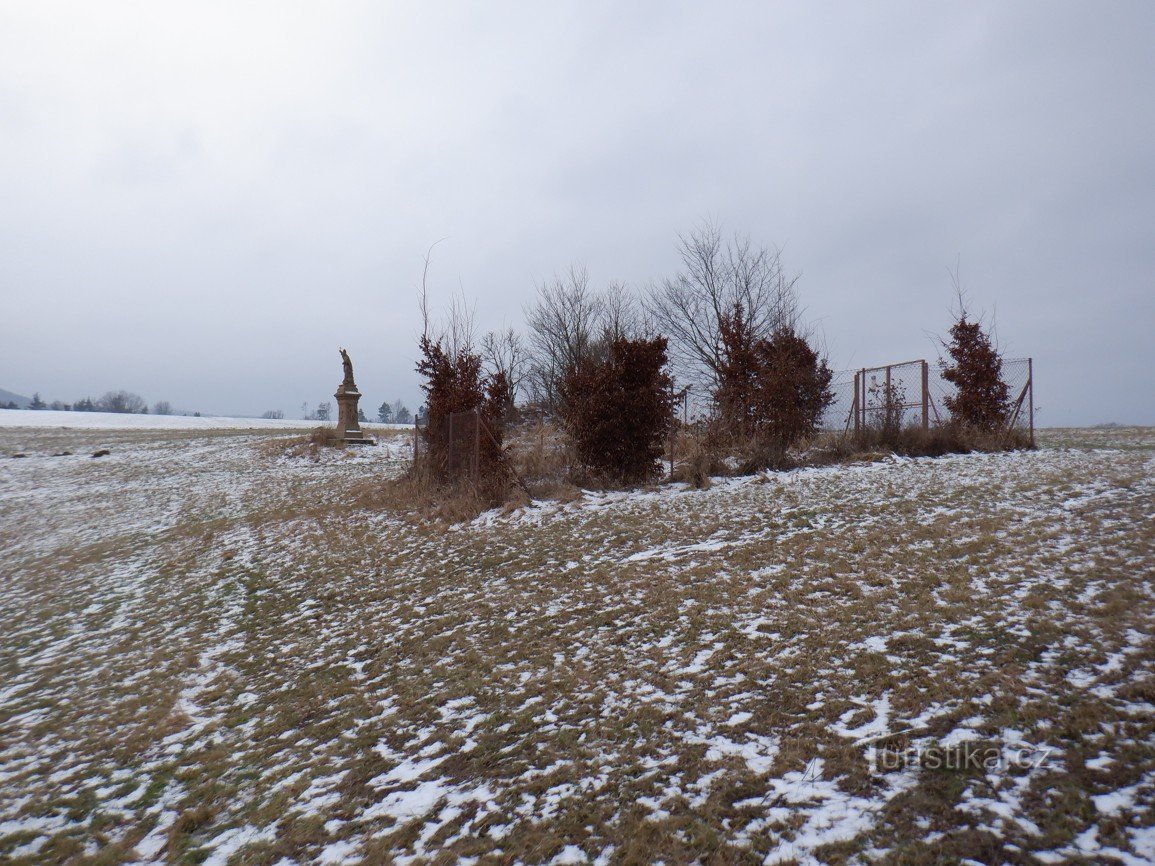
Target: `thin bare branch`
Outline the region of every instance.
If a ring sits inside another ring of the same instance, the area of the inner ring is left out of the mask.
[[[716,383],[724,360],[720,323],[740,305],[757,335],[768,337],[779,331],[796,329],[800,314],[796,291],[797,276],[786,276],[782,267],[780,249],[755,247],[748,236],[737,234],[725,241],[716,223],[704,222],[690,233],[678,237],[678,249],[683,268],[677,274],[652,287],[646,300],[646,313],[653,326],[669,336],[674,361],[681,378],[693,382]]]

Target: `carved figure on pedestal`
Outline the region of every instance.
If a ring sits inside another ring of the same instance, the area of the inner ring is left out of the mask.
[[[353,366],[348,352],[343,348],[339,348],[343,366],[343,382],[338,386],[335,395],[338,405],[337,433],[346,444],[375,444],[373,439],[365,434],[360,428],[358,420],[358,403],[361,395],[354,381]]]

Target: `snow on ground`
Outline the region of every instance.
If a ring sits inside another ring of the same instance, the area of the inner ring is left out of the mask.
[[[409,460],[408,436],[385,436],[381,447],[297,454],[267,431],[0,430],[0,467],[0,860],[56,863],[101,855],[104,862],[401,863],[447,860],[538,863],[685,862],[1153,862],[1155,854],[1155,440],[1150,431],[1054,433],[1040,452],[877,462],[718,481],[705,492],[674,485],[491,513],[448,529],[383,511],[374,491]]]
[[[248,418],[205,416],[161,415],[43,410],[39,411],[0,409],[0,428],[52,428],[122,430],[289,430],[308,429],[321,426],[321,422],[310,420]],[[411,425],[384,425],[371,423],[364,425],[367,429],[412,429]]]

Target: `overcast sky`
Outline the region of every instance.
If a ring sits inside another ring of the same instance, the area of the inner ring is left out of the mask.
[[[517,325],[538,283],[580,261],[598,286],[617,279],[641,288],[677,269],[676,237],[707,217],[781,250],[836,369],[936,356],[931,335],[947,330],[955,262],[974,309],[993,314],[1007,355],[1035,357],[1040,425],[1155,421],[1155,3],[1070,3],[366,3],[61,3],[0,0],[0,388],[68,401],[118,388],[206,413],[253,414],[329,399],[342,376],[337,346],[349,348],[370,416],[383,399],[420,402],[414,366],[422,259],[437,239],[429,280],[434,306],[459,291],[476,300],[482,328]]]

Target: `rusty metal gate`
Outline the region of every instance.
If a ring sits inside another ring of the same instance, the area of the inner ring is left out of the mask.
[[[834,398],[823,414],[821,426],[825,429],[860,432],[865,429],[898,429],[917,425],[925,430],[948,423],[951,419],[944,400],[958,392],[955,386],[943,378],[941,366],[919,360],[835,373],[829,386]],[[1003,359],[1000,377],[1008,386],[1011,399],[1005,427],[1028,433],[1033,445],[1034,428],[1033,360],[1029,358]]]

